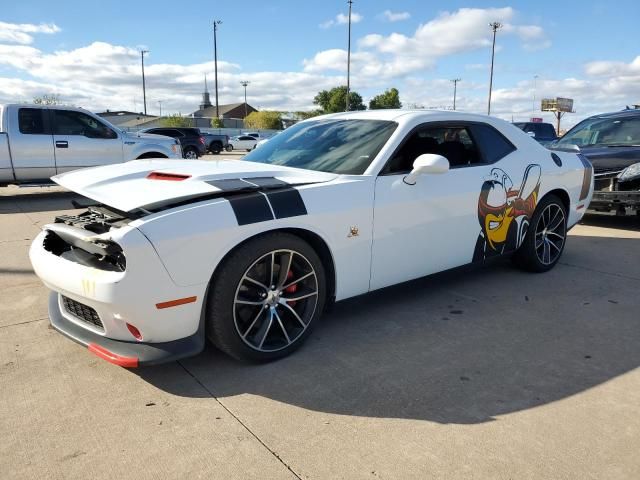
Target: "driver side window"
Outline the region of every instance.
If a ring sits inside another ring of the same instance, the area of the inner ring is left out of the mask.
[[[104,139],[113,139],[117,138],[117,134],[110,128],[88,115],[77,111],[57,110],[53,110],[54,116],[54,135],[71,135],[84,136],[89,138]]]
[[[466,127],[462,126],[439,126],[420,128],[412,133],[402,146],[394,155],[387,166],[386,173],[391,174],[407,173],[412,169],[415,159],[422,154],[438,154],[448,159],[451,168],[470,166],[483,163],[481,156]]]

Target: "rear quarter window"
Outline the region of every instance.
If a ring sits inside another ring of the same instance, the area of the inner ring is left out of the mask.
[[[24,108],[20,108],[18,112],[19,130],[21,134],[46,134],[44,122],[44,115],[45,111],[44,109]]]
[[[483,124],[476,124],[471,127],[472,133],[486,163],[493,163],[498,161],[517,149],[504,135],[503,135],[492,126]]]

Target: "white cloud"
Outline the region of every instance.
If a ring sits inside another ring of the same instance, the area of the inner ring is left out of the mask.
[[[408,20],[411,16],[409,12],[393,12],[390,10],[385,10],[381,15],[383,18],[390,22],[396,22],[406,20]]]
[[[25,45],[33,42],[33,34],[41,33],[46,34],[52,34],[57,33],[61,30],[56,24],[17,24],[2,22],[0,22],[0,42],[16,43]]]
[[[585,65],[585,71],[588,75],[609,77],[614,76],[620,76],[633,75],[640,76],[640,56],[637,56],[632,62],[628,63],[617,61],[599,61],[591,62]]]
[[[348,24],[348,14],[338,13],[334,19],[330,19],[326,21],[321,23],[319,26],[324,29],[339,25]],[[356,12],[352,12],[351,21],[353,24],[358,23],[363,20],[364,17],[360,14]]]

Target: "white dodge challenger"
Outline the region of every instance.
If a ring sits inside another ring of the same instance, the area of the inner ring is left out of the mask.
[[[155,364],[197,354],[203,349],[206,339],[235,358],[260,362],[287,355],[301,344],[318,321],[326,304],[459,266],[510,254],[517,266],[536,273],[552,269],[564,251],[567,230],[580,220],[594,192],[591,164],[579,154],[548,151],[515,126],[494,118],[455,112],[386,110],[346,113],[313,118],[290,127],[240,161],[142,160],[66,173],[52,178],[59,184],[87,198],[84,213],[58,216],[35,239],[29,253],[35,272],[51,290],[49,310],[52,327],[108,361],[126,367]]]

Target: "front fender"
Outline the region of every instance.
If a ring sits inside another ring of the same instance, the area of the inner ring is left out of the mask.
[[[150,143],[139,143],[137,142],[133,145],[128,145],[125,141],[124,150],[124,157],[125,161],[137,159],[142,155],[154,152],[164,155],[168,158],[181,158],[181,150],[177,144],[175,153],[172,149],[172,144]]]

